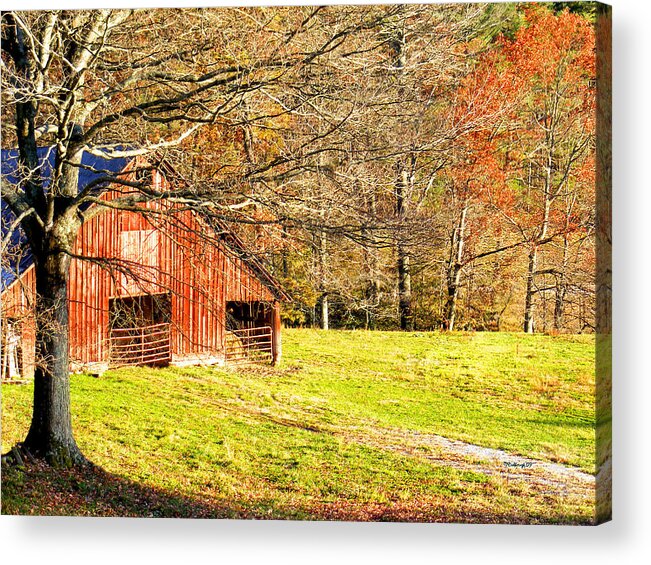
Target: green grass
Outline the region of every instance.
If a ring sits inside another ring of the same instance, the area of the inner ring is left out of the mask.
[[[592,472],[594,467],[594,339],[590,336],[526,336],[522,334],[458,334],[284,330],[284,359],[279,367],[128,369],[111,371],[98,380],[85,375],[72,376],[73,425],[80,448],[101,469],[55,473],[40,464],[3,470],[3,513],[50,514],[433,521],[589,523],[594,510],[590,503],[568,496],[552,496],[525,483],[432,462],[423,457],[363,441],[361,437],[392,431],[431,433],[545,460],[570,464]],[[3,452],[25,437],[29,422],[32,387],[3,385]]]
[[[455,334],[414,333],[410,334],[353,332],[341,333],[311,331],[308,335],[289,332],[285,341],[292,354],[286,363],[299,369],[308,379],[299,377],[289,383],[285,392],[297,398],[320,395],[338,420],[364,418],[380,425],[397,426],[440,434],[448,437],[529,456],[578,466],[592,473],[594,469],[594,336],[557,336],[485,333]]]

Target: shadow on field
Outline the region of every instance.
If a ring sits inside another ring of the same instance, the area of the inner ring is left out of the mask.
[[[590,419],[583,419],[578,417],[561,421],[549,418],[540,417],[536,418],[527,418],[522,421],[532,424],[534,426],[548,426],[566,428],[570,427],[577,428],[587,428],[594,429],[595,425],[595,421]]]
[[[2,515],[82,516],[123,517],[204,518],[253,518],[242,509],[207,503],[179,494],[166,492],[113,475],[98,467],[93,466],[81,469],[58,470],[39,462],[33,462],[20,467],[14,466],[2,466]]]
[[[585,518],[567,516],[563,519],[528,515],[516,511],[496,513],[493,509],[479,508],[442,499],[424,498],[420,500],[376,502],[363,502],[344,499],[331,501],[297,500],[295,504],[256,499],[236,500],[198,499],[136,483],[109,473],[98,467],[70,470],[56,470],[41,462],[31,462],[22,467],[2,466],[2,515],[9,515],[125,517],[166,518],[311,520],[342,521],[478,523],[587,523]]]

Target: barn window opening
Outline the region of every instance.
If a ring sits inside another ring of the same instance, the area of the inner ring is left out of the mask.
[[[171,297],[169,293],[113,298],[109,300],[109,325],[110,347],[109,362],[111,366],[134,365],[167,365],[171,359]]]
[[[226,361],[234,363],[246,361],[272,361],[272,306],[268,302],[258,301],[243,302],[237,301],[227,301],[226,306]]]

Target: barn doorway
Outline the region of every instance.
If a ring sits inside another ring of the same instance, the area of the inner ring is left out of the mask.
[[[21,330],[19,321],[12,318],[7,318],[2,322],[1,343],[1,350],[0,354],[1,362],[1,380],[4,382],[12,382],[22,377],[22,362],[23,358],[22,351]]]
[[[171,297],[169,293],[163,293],[113,298],[109,300],[109,332],[110,344],[109,364],[113,367],[128,365],[153,365],[158,366],[167,365],[171,359]]]
[[[234,330],[246,329],[270,325],[272,308],[270,304],[266,302],[258,301],[243,302],[239,301],[228,301],[226,304],[226,318],[227,330],[231,331]]]
[[[232,363],[251,361],[272,361],[272,305],[267,302],[259,301],[244,302],[240,301],[227,301],[226,306],[226,344],[225,353],[227,362]]]

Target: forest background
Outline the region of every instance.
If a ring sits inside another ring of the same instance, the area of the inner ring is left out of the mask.
[[[337,129],[322,145],[310,146],[316,157],[308,171],[272,190],[283,195],[282,204],[260,207],[254,213],[268,214],[269,224],[256,230],[252,244],[266,253],[269,264],[296,301],[285,314],[287,324],[326,327],[401,329],[516,330],[554,332],[587,332],[594,330],[595,282],[595,42],[593,26],[596,6],[591,3],[517,4],[398,8],[395,19],[374,32],[362,59],[339,53],[332,54],[336,80],[328,109],[311,117],[308,136]],[[254,161],[256,140],[259,151],[278,149],[273,129],[262,130],[243,131],[245,156]],[[254,199],[268,202],[268,193]],[[341,62],[354,59],[353,68]]]
[[[523,4],[495,5],[403,6],[371,8],[393,12],[330,51],[314,68],[303,69],[303,76],[275,86],[286,89],[276,97],[262,89],[247,98],[237,116],[237,128],[229,121],[202,130],[197,139],[179,147],[181,166],[192,179],[248,179],[243,185],[230,181],[233,203],[227,219],[264,258],[295,301],[283,312],[286,325],[348,328],[502,330],[587,333],[594,330],[595,282],[595,3]],[[349,18],[342,6],[314,25],[337,25]],[[275,9],[269,21],[282,34],[287,14]],[[321,89],[307,108],[300,104],[304,88],[317,88]],[[267,179],[260,171],[273,169]],[[201,146],[199,155],[189,148]]]
[[[211,214],[227,222],[264,260],[292,297],[283,314],[289,326],[419,330],[514,330],[553,332],[592,332],[595,324],[595,3],[338,6],[185,12],[182,20],[170,12],[142,11],[118,29],[134,39],[135,51],[146,52],[150,45],[174,37],[165,47],[178,59],[180,73],[187,57],[235,68],[248,64],[253,69],[226,88],[173,112],[145,102],[174,85],[155,75],[111,99],[119,107],[100,120],[101,143],[153,146],[151,139],[176,139],[158,146],[203,199],[210,193]],[[199,25],[205,41],[192,56],[183,50]],[[120,99],[137,100],[140,115],[120,113]],[[2,147],[16,147],[14,135],[4,128]],[[201,116],[201,105],[211,106],[210,119]],[[203,126],[187,135],[193,121]]]

